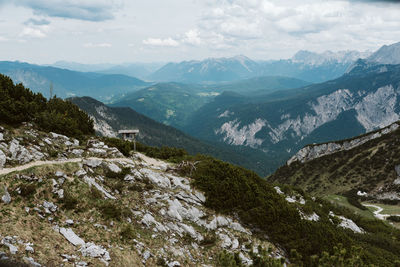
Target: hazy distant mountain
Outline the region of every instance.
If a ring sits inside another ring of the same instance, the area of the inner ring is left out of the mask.
[[[149,85],[150,84],[138,79],[124,75],[114,75],[74,71],[52,67],[46,67],[25,63],[4,61],[0,63],[0,72],[11,77],[16,82],[20,82],[35,92],[40,92],[48,97],[51,82],[54,87],[54,94],[60,97],[77,96],[91,96],[104,101],[113,97],[113,96],[134,91]]]
[[[334,52],[328,51],[320,54],[307,51],[299,51],[293,58],[284,60],[262,61],[254,61],[244,56],[238,56],[230,58],[212,58],[201,61],[186,61],[178,63],[169,63],[150,75],[149,79],[156,81],[172,81],[190,83],[215,83],[235,81],[260,76],[284,76],[291,77],[311,82],[320,82],[336,78],[341,76],[353,62],[360,58],[364,58],[368,56],[368,52],[363,53],[356,51],[344,51]]]
[[[377,51],[367,58],[367,61],[376,63],[381,64],[400,64],[400,42],[390,45],[385,45],[383,46]]]
[[[85,64],[73,62],[63,61],[58,61],[51,65],[50,66],[72,70],[76,71],[87,72],[94,72],[106,74],[120,74],[138,78],[143,79],[147,79],[148,76],[164,65],[164,63],[134,63],[112,64],[108,63],[102,64]]]
[[[368,57],[371,53],[369,52],[349,51],[351,50],[334,52],[330,51],[326,51],[322,53],[318,53],[302,50],[298,51],[290,60],[294,63],[301,63],[307,65],[311,65],[318,66],[326,64],[334,63],[345,64],[350,64],[360,58],[364,58]]]
[[[156,71],[164,65],[164,63],[125,63],[127,64],[116,65],[106,69],[103,69],[96,72],[98,72],[108,74],[121,74],[139,78],[144,80],[148,80],[149,75]]]
[[[100,64],[86,64],[68,61],[58,61],[54,63],[49,65],[49,66],[54,67],[66,69],[75,71],[86,72],[95,72],[113,67],[115,64],[108,63]]]
[[[156,81],[170,81],[192,83],[210,83],[232,81],[257,76],[259,65],[254,61],[244,56],[237,56],[230,58],[211,58],[200,61],[186,61],[178,63],[169,63],[152,74],[149,78]]]

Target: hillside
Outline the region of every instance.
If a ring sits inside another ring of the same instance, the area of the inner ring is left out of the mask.
[[[155,121],[141,114],[130,108],[124,107],[109,107],[100,102],[88,97],[82,98],[71,98],[70,101],[78,106],[92,117],[94,121],[94,127],[97,133],[103,136],[116,137],[119,129],[128,129],[132,128],[141,130],[137,139],[144,144],[158,147],[165,146],[183,148],[191,154],[195,154],[199,153],[213,156],[220,159],[254,170],[261,175],[265,175],[273,171],[267,163],[266,157],[264,153],[250,148],[237,148],[222,144],[202,141],[189,136],[174,128]]]
[[[165,162],[136,153],[126,158],[116,149],[94,138],[84,143],[62,135],[38,131],[31,125],[18,128],[1,129],[3,138],[0,149],[7,157],[0,171],[1,214],[6,215],[0,218],[0,263],[14,264],[23,261],[35,266],[43,266],[64,264],[68,266],[183,266],[192,265],[231,266],[280,266],[284,263],[294,266],[302,265],[311,266],[341,263],[360,266],[371,264],[378,266],[393,265],[398,256],[400,232],[375,220],[360,219],[347,211],[288,187],[273,187],[254,173],[211,158],[199,156],[184,159],[196,165]],[[40,158],[30,158],[23,151],[31,151],[36,148],[35,155],[43,154]]]
[[[91,96],[101,100],[109,100],[114,96],[134,91],[149,85],[150,84],[135,78],[118,74],[102,74],[90,72],[81,72],[58,68],[45,66],[41,66],[19,62],[2,61],[0,64],[0,73],[10,76],[16,83],[22,83],[33,91],[41,93],[49,98],[49,90],[51,82],[54,89],[53,95],[64,98],[74,96]]]
[[[399,180],[400,150],[398,149],[400,140],[400,134],[399,123],[397,122],[386,128],[352,139],[308,146],[299,151],[287,164],[281,167],[272,175],[268,177],[268,181],[295,185],[307,191],[317,195],[345,194],[349,191],[356,191],[365,192],[369,198],[377,200],[396,200],[400,201],[399,188]]]

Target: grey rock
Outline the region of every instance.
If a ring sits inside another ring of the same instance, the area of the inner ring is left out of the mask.
[[[11,201],[11,197],[7,189],[7,187],[4,187],[4,192],[5,190],[3,197],[2,195],[2,200],[5,204],[9,204]]]
[[[112,163],[109,163],[108,166],[109,170],[116,173],[120,173],[122,171],[120,167],[119,168],[116,164]]]
[[[41,267],[42,265],[36,262],[35,261],[32,257],[26,257],[22,258],[26,261],[28,261],[32,266],[37,267]]]
[[[102,163],[102,161],[97,159],[87,159],[83,161],[83,164],[93,168],[95,168],[101,165]]]
[[[110,261],[111,259],[107,250],[101,246],[95,245],[94,243],[90,242],[87,243],[82,245],[82,246],[79,250],[82,254],[84,257],[99,258],[103,259],[105,261]]]
[[[50,214],[56,211],[57,211],[57,205],[54,204],[54,203],[46,201],[44,201],[43,204],[43,208],[44,208],[46,213]]]
[[[60,228],[59,231],[59,233],[63,235],[69,242],[75,246],[82,245],[82,246],[85,245],[85,241],[78,236],[77,236],[71,228]]]
[[[81,156],[84,152],[84,150],[80,149],[74,149],[72,150],[72,154],[73,154],[77,156]]]
[[[0,169],[4,169],[3,168],[6,162],[6,156],[2,150],[0,150]]]

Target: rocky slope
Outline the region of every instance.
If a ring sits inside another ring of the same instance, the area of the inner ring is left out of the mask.
[[[310,234],[315,235],[322,229],[329,229],[330,233],[337,233],[323,245],[341,238],[360,238],[367,233],[375,235],[376,229],[371,228],[366,221],[355,221],[352,215],[287,187],[265,185],[251,194],[266,190],[266,197],[274,207],[276,215],[262,213],[262,217],[275,219],[277,229],[267,234],[259,222],[243,223],[243,214],[238,207],[237,212],[217,212],[213,207],[215,203],[215,191],[201,191],[201,187],[197,175],[209,180],[209,174],[183,175],[181,170],[191,166],[203,169],[202,164],[183,162],[178,165],[154,159],[138,153],[126,158],[115,148],[109,147],[95,138],[84,144],[62,135],[40,132],[28,124],[17,129],[1,128],[0,150],[2,154],[2,165],[0,171],[0,212],[0,263],[25,262],[33,266],[89,266],[225,266],[231,260],[246,266],[262,262],[279,266],[292,260],[287,250],[275,241],[288,239],[282,233],[292,231],[310,241],[310,235],[300,229],[320,229]],[[289,216],[290,220],[285,221],[285,230],[280,221],[280,216]],[[247,195],[246,205],[257,201]],[[247,186],[254,186],[248,171]],[[238,180],[236,171],[228,183]],[[395,254],[391,255],[384,263],[391,263]],[[216,196],[228,200],[228,194]],[[207,169],[202,171],[213,172],[219,168]],[[214,190],[227,190],[225,186]],[[313,244],[322,244],[317,240],[313,240]]]
[[[399,160],[400,152],[398,148],[400,131],[398,122],[378,131],[348,140],[308,146],[302,149],[282,167],[277,170],[274,174],[267,178],[270,181],[295,185],[311,193],[323,196],[331,194],[338,194],[347,195],[347,192],[359,192],[357,198],[362,197],[370,200],[383,201],[392,201],[396,202],[400,200],[399,187],[400,183]]]

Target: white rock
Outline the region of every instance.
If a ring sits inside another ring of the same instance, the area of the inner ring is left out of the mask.
[[[2,150],[0,150],[0,169],[4,169],[3,168],[6,162],[6,156]]]
[[[95,245],[94,243],[90,242],[87,243],[82,245],[82,246],[79,250],[82,254],[82,255],[86,257],[99,258],[103,259],[105,261],[110,261],[111,259],[107,250],[101,246]]]
[[[84,152],[84,150],[80,149],[73,149],[71,153],[77,156],[81,156]]]
[[[145,262],[150,258],[151,254],[149,250],[146,250],[143,254],[143,258]]]
[[[160,173],[158,173],[146,168],[140,170],[140,172],[144,175],[153,183],[163,188],[171,188],[171,183],[169,179]]]
[[[365,196],[368,194],[366,192],[358,191],[357,190],[357,195],[360,196]]]
[[[0,133],[0,141],[3,141],[4,140],[3,133]]]
[[[219,227],[224,227],[229,225],[229,223],[228,219],[223,216],[217,216],[216,218],[218,226]]]
[[[33,243],[32,245],[32,243],[29,243],[25,244],[25,251],[30,253],[34,253]]]
[[[222,248],[230,248],[232,245],[232,241],[230,237],[224,234],[220,233],[218,235],[222,242],[221,245]]]
[[[231,248],[233,249],[237,249],[239,247],[239,243],[238,239],[235,238],[232,242],[232,244]]]
[[[69,140],[69,138],[67,136],[59,134],[52,132],[50,132],[50,134],[52,137],[53,138],[60,138],[65,140]]]
[[[240,260],[241,258],[242,264],[249,266],[253,264],[253,261],[247,257],[241,252],[240,251],[239,255]]]
[[[274,188],[278,194],[282,195],[283,194],[284,194],[281,190],[279,186],[275,186]]]
[[[2,195],[2,200],[5,204],[9,204],[11,201],[11,197],[7,189],[7,187],[4,187],[4,192],[5,190],[3,197]]]
[[[169,263],[168,262],[168,267],[180,267],[181,266],[179,262],[178,261],[174,261]]]
[[[69,225],[73,225],[74,223],[75,222],[71,219],[68,219],[64,222]]]
[[[17,247],[12,244],[16,242],[15,241],[12,237],[8,236],[6,237],[1,240],[1,244],[2,244],[8,247],[11,254],[16,254],[18,251],[18,247]]]
[[[98,159],[87,159],[83,161],[83,164],[93,168],[95,168],[101,165],[102,163],[102,161]]]
[[[32,257],[23,257],[24,260],[29,262],[32,266],[37,267],[41,267],[42,265],[36,262],[35,261]]]
[[[81,245],[81,246],[85,245],[85,241],[78,236],[77,236],[71,228],[60,228],[59,230],[60,234],[62,234],[69,242],[75,246]]]
[[[117,199],[109,193],[100,185],[95,181],[95,179],[88,176],[84,176],[83,178],[86,183],[90,186],[95,186],[97,190],[98,190],[104,194],[105,198],[113,199]]]
[[[86,175],[87,173],[85,170],[81,169],[79,170],[74,174],[78,177],[80,177]]]
[[[109,170],[115,173],[120,173],[122,171],[120,167],[113,163],[109,163],[108,166]]]
[[[57,171],[55,174],[56,177],[63,177],[65,175],[64,172],[60,171]]]
[[[96,154],[104,155],[107,154],[107,151],[103,149],[95,148],[89,148],[88,151],[93,153]]]
[[[337,216],[342,220],[341,223],[339,225],[340,227],[349,229],[356,233],[365,233],[365,231],[354,223],[351,219],[346,218],[342,216]]]
[[[179,212],[179,210],[183,208],[180,202],[176,199],[173,201],[168,200],[169,206],[169,208],[167,212],[167,215],[179,221],[182,221],[182,217]]]
[[[57,206],[53,203],[52,202],[44,201],[43,206],[45,210],[46,213],[51,214],[51,213],[56,211],[57,210]]]

